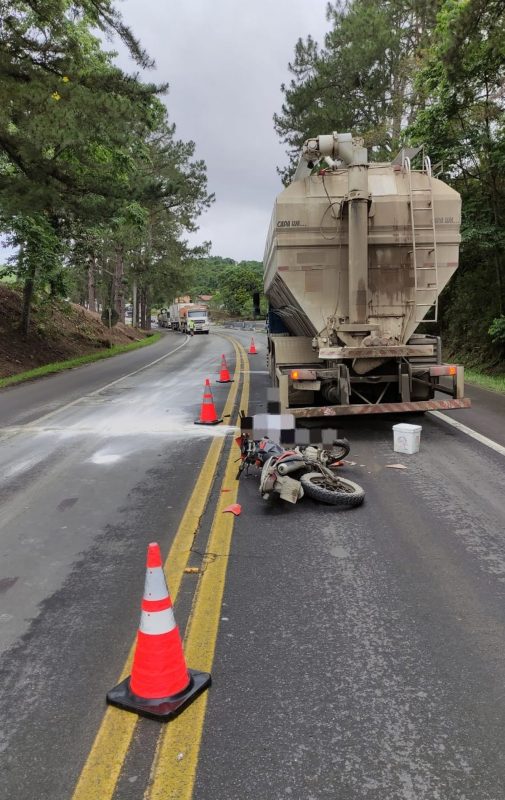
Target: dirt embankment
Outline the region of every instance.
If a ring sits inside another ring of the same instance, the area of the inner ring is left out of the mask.
[[[24,341],[19,330],[21,315],[22,297],[20,292],[0,283],[0,379],[50,363],[74,358],[108,348],[112,345],[126,344],[145,337],[146,333],[119,323],[111,331],[102,323],[98,314],[87,310],[75,304],[47,297],[38,300],[33,304],[29,337]]]

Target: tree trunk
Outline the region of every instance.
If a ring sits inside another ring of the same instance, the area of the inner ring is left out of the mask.
[[[124,269],[123,252],[121,248],[116,251],[116,259],[114,269],[114,280],[115,288],[114,307],[118,315],[119,321],[124,324],[125,320],[125,313],[124,290],[123,281]]]
[[[138,312],[137,291],[137,283],[136,279],[133,279],[132,286],[132,327],[138,327]]]
[[[145,330],[146,326],[146,309],[147,305],[146,300],[146,292],[143,286],[140,291],[140,327]]]
[[[88,308],[93,311],[97,311],[96,296],[95,271],[96,265],[96,260],[93,255],[88,265],[87,286],[87,294]]]
[[[140,288],[140,308],[141,312],[140,327],[144,330],[151,330],[151,318],[150,307],[149,290],[145,287]]]
[[[23,290],[23,300],[22,313],[20,327],[21,333],[23,338],[26,339],[28,335],[31,313],[31,304],[34,292],[36,272],[36,267],[34,263],[31,263],[28,273],[25,279]]]
[[[497,247],[494,252],[494,256],[495,270],[497,285],[498,307],[499,314],[503,316],[504,310],[504,290],[502,278],[502,267],[500,255]]]
[[[490,195],[494,224],[497,231],[501,230],[503,226],[500,211],[500,195],[497,183],[497,176],[495,170],[490,170],[489,182]],[[503,264],[503,255],[499,246],[494,247],[494,259],[497,284],[498,306],[500,315],[504,314],[505,294],[505,290],[502,272]],[[488,150],[492,153],[492,146],[491,125],[489,116],[486,112],[486,124],[488,144]],[[488,97],[488,89],[486,86],[486,92]]]
[[[151,302],[149,294],[149,290],[147,287],[145,290],[145,302],[146,308],[145,313],[146,317],[146,321],[145,330],[151,330]]]

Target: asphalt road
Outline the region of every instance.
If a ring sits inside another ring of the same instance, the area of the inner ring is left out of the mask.
[[[143,369],[145,365],[183,347],[184,340],[178,336],[170,334],[168,338],[164,337],[146,348],[142,348],[121,354],[112,358],[101,360],[86,366],[50,375],[44,379],[13,386],[2,390],[0,397],[0,424],[5,425],[25,424],[88,394],[130,373]]]
[[[505,395],[468,384],[465,389],[465,395],[472,400],[472,407],[464,410],[462,415],[458,410],[446,412],[447,416],[461,422],[467,426],[505,447]]]
[[[27,384],[0,393],[0,559],[0,798],[35,800],[69,798],[103,712],[104,692],[115,683],[135,633],[143,582],[146,543],[155,539],[166,553],[210,443],[223,430],[194,426],[201,404],[205,376],[216,377],[221,353],[226,353],[233,370],[235,353],[230,341],[214,336],[187,337],[169,332],[158,344],[35,383]],[[229,387],[213,384],[216,402],[221,408]]]
[[[349,437],[353,448],[342,473],[362,484],[367,494],[363,507],[343,512],[305,500],[297,507],[260,500],[254,475],[242,479],[239,492],[242,514],[235,520],[212,666],[213,676],[194,776],[186,736],[200,744],[189,710],[179,717],[181,736],[175,761],[163,765],[163,748],[152,766],[160,728],[148,719],[139,721],[112,795],[90,788],[88,798],[126,800],[160,797],[166,800],[462,800],[501,800],[505,795],[505,471],[504,456],[428,414],[416,420],[423,426],[420,453],[409,457],[393,453],[391,428],[397,417],[343,420],[340,432]],[[208,448],[219,429],[194,429],[203,379],[225,351],[234,367],[232,344],[212,335],[196,338],[170,357],[100,393],[94,376],[82,400],[41,422],[26,393],[34,391],[45,409],[74,400],[86,385],[85,370],[72,373],[80,383],[56,400],[47,387],[18,387],[20,408],[29,426],[16,419],[14,390],[0,394],[0,473],[1,611],[0,646],[1,748],[0,797],[27,800],[69,800],[103,717],[105,691],[115,684],[134,636],[143,581],[143,553],[146,542],[157,537],[166,553]],[[503,443],[505,401],[499,395],[470,389],[475,408],[452,416],[491,439]],[[226,475],[226,447],[191,555],[195,564],[227,556],[205,550]],[[250,357],[250,414],[264,410],[266,387],[264,336],[255,336],[260,355]],[[176,602],[177,623],[184,629],[195,593],[194,576],[187,576]],[[139,352],[148,362],[184,341],[170,333],[160,344]],[[218,408],[223,406],[229,387],[214,385]],[[176,792],[176,773],[185,775],[184,791]],[[232,334],[248,345],[250,332]],[[194,610],[186,643],[190,651]]]

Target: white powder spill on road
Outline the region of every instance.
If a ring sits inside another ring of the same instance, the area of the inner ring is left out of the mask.
[[[26,474],[37,468],[41,467],[54,451],[54,444],[44,443],[39,439],[36,446],[33,440],[33,436],[10,436],[4,440],[0,439],[0,485],[18,481]]]
[[[118,437],[144,435],[185,436],[199,437],[224,435],[235,428],[228,426],[195,426],[194,421],[190,415],[179,408],[167,408],[162,411],[153,406],[144,407],[141,414],[134,405],[132,408],[124,408],[113,413],[103,413],[97,412],[92,415],[92,428],[95,433],[113,437]],[[72,426],[68,426],[67,431],[72,433]]]
[[[118,461],[122,460],[123,456],[116,454],[106,454],[96,453],[89,459],[91,463],[104,465],[108,465],[117,463]]]
[[[89,428],[96,434],[113,437],[147,436],[152,435],[185,438],[189,436],[198,438],[224,436],[235,428],[223,424],[216,426],[198,426],[194,424],[199,412],[198,400],[191,412],[182,405],[192,393],[185,384],[182,391],[180,385],[171,384],[158,386],[149,385],[130,389],[127,393],[111,391],[106,405],[82,409],[79,409],[79,418],[74,422],[75,410],[67,417],[66,432],[71,433],[82,426]]]
[[[13,464],[3,469],[0,473],[0,480],[7,480],[16,476],[25,471],[29,470],[38,463],[38,458],[31,458]]]
[[[56,434],[66,437],[85,435],[116,437],[149,436],[167,436],[179,438],[193,438],[220,437],[236,431],[235,426],[222,423],[215,425],[195,425],[195,418],[199,415],[197,410],[193,416],[179,407],[166,407],[166,400],[161,404],[162,408],[153,403],[141,402],[137,400],[122,398],[112,409],[109,404],[103,406],[83,409],[78,406],[62,414],[61,421],[55,415],[47,425],[27,425],[2,430],[12,434]],[[19,466],[20,470],[29,466]]]

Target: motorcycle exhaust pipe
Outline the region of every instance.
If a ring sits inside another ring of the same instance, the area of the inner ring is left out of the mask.
[[[293,461],[295,462],[279,463],[275,468],[279,475],[283,476],[293,472],[298,471],[305,466],[303,461]]]

